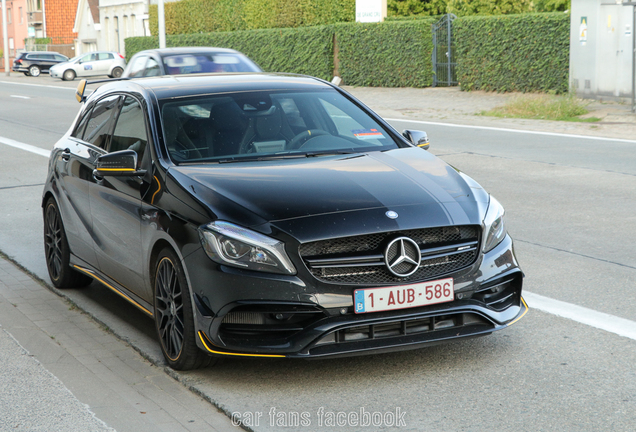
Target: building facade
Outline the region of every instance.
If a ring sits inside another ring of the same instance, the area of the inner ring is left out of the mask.
[[[150,35],[148,23],[148,0],[78,0],[77,12],[74,29],[77,33],[76,52],[81,53],[98,50],[115,51],[125,55],[125,39],[129,37]]]
[[[17,53],[24,50],[25,46],[25,40],[28,36],[27,0],[7,0],[6,3],[7,24],[8,52],[2,55],[9,55],[10,66]],[[4,51],[4,44],[2,22],[0,17],[0,50]],[[0,66],[0,70],[4,70],[4,60],[2,60]]]

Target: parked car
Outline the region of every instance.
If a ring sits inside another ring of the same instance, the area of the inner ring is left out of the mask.
[[[131,58],[122,76],[127,77],[139,77],[201,73],[250,72],[263,72],[260,68],[251,60],[243,54],[237,51],[229,49],[208,47],[185,47],[181,48],[171,48],[140,51]]]
[[[426,133],[409,130],[400,133],[341,88],[312,77],[266,74],[212,74],[126,80],[103,84],[85,99],[83,81],[78,89],[78,100],[85,100],[77,119],[53,148],[42,200],[46,262],[52,283],[59,288],[86,286],[95,279],[153,318],[165,360],[174,369],[191,369],[209,364],[215,356],[311,358],[354,355],[411,349],[446,341],[489,334],[519,320],[528,309],[522,297],[522,275],[505,224],[503,206],[472,179],[428,152]]]
[[[54,78],[59,78],[63,80],[73,80],[77,77],[89,77],[93,76],[106,75],[112,78],[120,78],[126,65],[124,56],[116,52],[91,52],[74,57],[66,62],[60,63],[50,68],[50,76]]]
[[[37,77],[43,72],[47,73],[52,66],[62,62],[68,61],[68,57],[65,56],[56,52],[44,51],[38,51],[34,52],[22,52],[14,61],[12,70],[15,72],[21,72],[28,76],[32,76]]]

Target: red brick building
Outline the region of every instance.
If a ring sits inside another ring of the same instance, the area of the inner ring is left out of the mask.
[[[46,36],[51,38],[51,44],[73,44],[77,37],[77,33],[73,31],[74,24],[76,16],[78,0],[46,0],[45,6],[46,24]]]

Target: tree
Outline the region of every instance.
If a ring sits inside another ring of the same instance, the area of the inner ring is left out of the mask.
[[[447,5],[448,12],[463,16],[470,15],[487,15],[510,14],[514,14],[534,12],[533,4],[532,0],[448,0]],[[552,0],[544,0],[547,1],[554,1]]]
[[[387,0],[387,8],[389,16],[401,16],[424,15],[440,15],[446,13],[446,6],[447,0]]]

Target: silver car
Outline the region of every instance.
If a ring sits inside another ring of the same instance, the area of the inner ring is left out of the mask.
[[[51,77],[60,78],[63,80],[73,80],[77,77],[85,77],[101,75],[107,75],[112,78],[120,78],[126,65],[124,56],[116,52],[92,52],[77,56],[64,63],[60,63],[50,68],[49,72]]]

